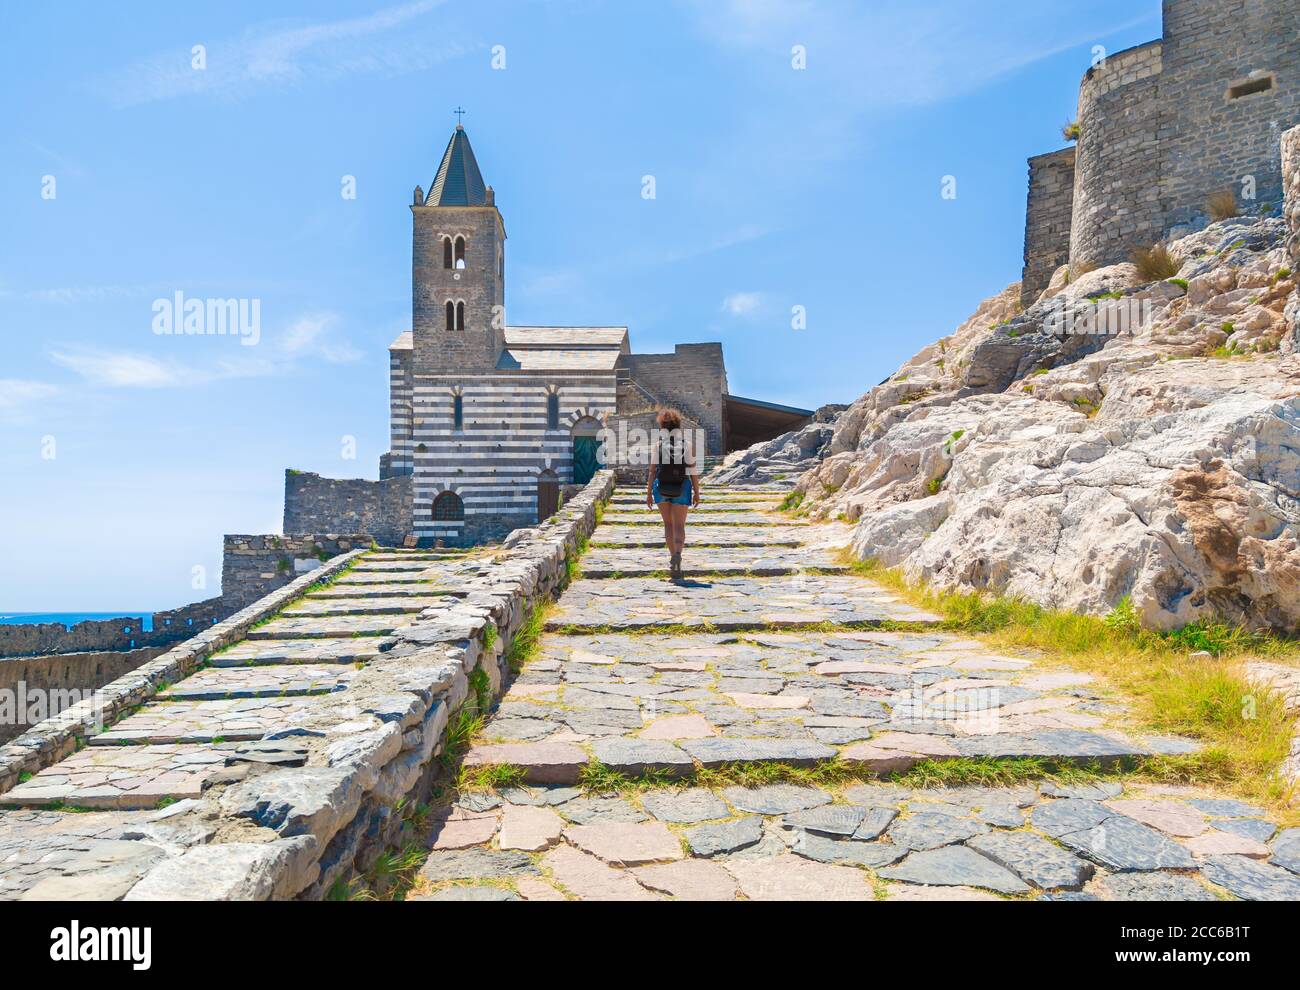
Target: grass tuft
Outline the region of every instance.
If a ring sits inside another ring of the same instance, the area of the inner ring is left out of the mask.
[[[1231,189],[1224,189],[1210,195],[1207,200],[1206,209],[1211,219],[1216,222],[1234,218],[1240,215],[1240,210],[1235,192]]]
[[[1164,243],[1158,243],[1148,248],[1136,248],[1132,254],[1132,260],[1143,282],[1152,282],[1172,279],[1178,275],[1182,265],[1182,260],[1172,253]]]
[[[1138,731],[1179,734],[1201,742],[1204,750],[1191,756],[1145,761],[1142,773],[1166,779],[1222,784],[1245,796],[1282,806],[1290,796],[1290,788],[1275,772],[1289,752],[1296,721],[1277,694],[1255,686],[1246,675],[1245,662],[1261,658],[1283,663],[1300,664],[1300,641],[1214,622],[1199,621],[1173,632],[1144,629],[1132,600],[1125,598],[1105,618],[1051,609],[1024,600],[971,592],[946,592],[910,583],[897,571],[870,561],[849,561],[853,570],[888,587],[910,603],[940,614],[947,628],[979,636],[995,648],[1009,652],[1033,651],[1045,665],[1056,662],[1099,676],[1127,698]]]

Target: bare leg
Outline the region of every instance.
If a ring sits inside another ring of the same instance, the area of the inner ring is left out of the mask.
[[[675,541],[671,551],[679,555],[683,550],[685,541],[685,529],[689,507],[684,505],[671,505]]]
[[[677,538],[675,517],[673,512],[674,506],[667,502],[660,502],[658,506],[663,521],[665,534],[665,545],[670,554],[676,553],[676,542]]]

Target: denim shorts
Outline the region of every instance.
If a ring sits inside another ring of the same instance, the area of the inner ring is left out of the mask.
[[[669,499],[660,494],[658,476],[654,480],[652,493],[655,504],[661,504],[665,502],[677,505],[690,506],[692,499],[692,482],[689,476],[684,481],[681,496]]]

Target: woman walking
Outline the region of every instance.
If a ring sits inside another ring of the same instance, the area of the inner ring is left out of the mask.
[[[676,581],[683,576],[681,559],[685,541],[685,527],[688,510],[700,503],[701,488],[695,452],[689,439],[682,429],[681,416],[675,409],[665,408],[658,411],[657,420],[659,434],[652,446],[647,484],[647,508],[658,506],[664,525],[666,546],[670,554],[669,576]]]

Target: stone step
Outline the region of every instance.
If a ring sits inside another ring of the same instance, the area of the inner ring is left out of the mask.
[[[776,502],[745,501],[725,499],[717,499],[710,496],[703,499],[699,505],[692,508],[691,512],[703,514],[725,512],[776,512]],[[646,508],[644,496],[638,499],[615,499],[607,511],[618,512],[652,511]]]
[[[822,549],[792,548],[698,547],[688,546],[683,558],[686,577],[742,575],[769,576],[789,575],[811,570],[835,573],[847,573],[849,569],[833,552]],[[591,548],[581,561],[582,575],[589,578],[638,577],[666,572],[669,562],[666,550],[661,545],[653,551],[634,548]]]
[[[373,562],[366,559],[359,563],[349,570],[348,575],[381,573],[394,574],[421,574],[446,562],[438,561],[425,561],[421,562],[413,561],[377,561]]]
[[[337,639],[324,639],[245,640],[210,658],[208,662],[214,668],[246,667],[263,665],[352,664],[368,661],[378,655],[380,644],[386,641],[377,635]]]
[[[432,551],[420,550],[385,551],[371,551],[365,555],[364,562],[392,562],[421,561],[434,562],[453,559],[462,558],[473,552],[473,548],[444,548]]]
[[[332,693],[345,689],[359,672],[355,665],[333,664],[299,664],[275,666],[211,667],[199,671],[156,695],[158,701],[185,701],[302,696]]]
[[[423,571],[357,571],[353,570],[345,574],[332,583],[330,587],[346,586],[351,587],[360,587],[374,584],[396,586],[419,586],[431,580]]]
[[[87,740],[90,748],[134,744],[234,742],[259,739],[269,731],[291,728],[310,710],[319,703],[312,697],[274,697],[266,698],[202,701],[160,701],[148,703],[137,712]]]
[[[731,525],[757,527],[801,527],[810,525],[809,520],[793,519],[778,513],[741,512],[717,511],[717,512],[695,514],[689,517],[712,526]],[[602,521],[602,527],[607,524],[642,525],[662,527],[662,519],[657,510],[648,510],[643,508],[636,512],[609,511],[605,514]]]
[[[1036,757],[1066,763],[1114,762],[1188,746],[1185,740],[1136,740],[1109,727],[1101,697],[1089,690],[1091,676],[1058,668],[1039,670],[1030,658],[1004,656],[946,632],[842,631],[647,635],[611,633],[544,636],[537,656],[525,667],[482,732],[468,765],[516,764],[536,783],[572,783],[585,764],[594,761],[635,776],[649,769],[681,776],[733,762],[812,764],[838,759],[870,775],[906,770],[923,760]]]
[[[948,752],[948,745],[931,745],[927,742],[900,744],[883,735],[880,746],[869,742],[836,748],[822,743],[776,738],[707,738],[672,741],[657,739],[608,737],[588,742],[529,742],[479,743],[471,747],[462,763],[467,768],[518,767],[523,783],[544,785],[577,784],[588,764],[634,777],[652,773],[687,779],[702,769],[715,769],[735,765],[778,764],[805,768],[836,761],[870,775],[888,776],[924,761],[942,762],[962,758],[1039,758],[1063,765],[1115,765],[1153,755],[1153,751],[1137,743],[1125,742],[1095,733],[1063,730],[1013,738],[965,740],[958,751]]]
[[[281,614],[288,618],[417,614],[447,597],[440,595],[426,595],[420,596],[376,597],[372,598],[362,597],[307,597],[284,609]]]
[[[545,623],[548,630],[580,629],[643,630],[659,627],[711,627],[724,630],[794,628],[831,623],[869,626],[890,623],[939,624],[941,617],[908,605],[883,588],[856,577],[832,575],[797,575],[785,578],[726,577],[669,583],[651,578],[605,579],[583,577],[570,585]]]
[[[715,546],[776,547],[796,547],[801,545],[800,534],[796,529],[784,532],[774,527],[714,526],[691,522],[687,526],[687,546],[694,548]],[[591,547],[664,547],[662,523],[655,527],[643,525],[603,524],[595,531],[591,539]]]
[[[395,630],[413,624],[419,617],[415,614],[398,614],[394,615],[349,615],[326,617],[286,617],[276,618],[249,631],[247,639],[252,641],[318,639],[342,639],[350,637],[381,636],[391,635]]]
[[[236,744],[228,743],[217,745],[174,744],[126,746],[89,746],[39,773],[0,796],[0,808],[38,808],[64,804],[80,808],[134,810],[155,808],[162,800],[199,798],[205,785],[227,774],[227,759],[235,752]]]
[[[425,598],[451,593],[439,587],[435,581],[423,580],[417,582],[399,583],[347,583],[340,581],[328,587],[305,595],[302,601],[387,599],[404,598]]]

